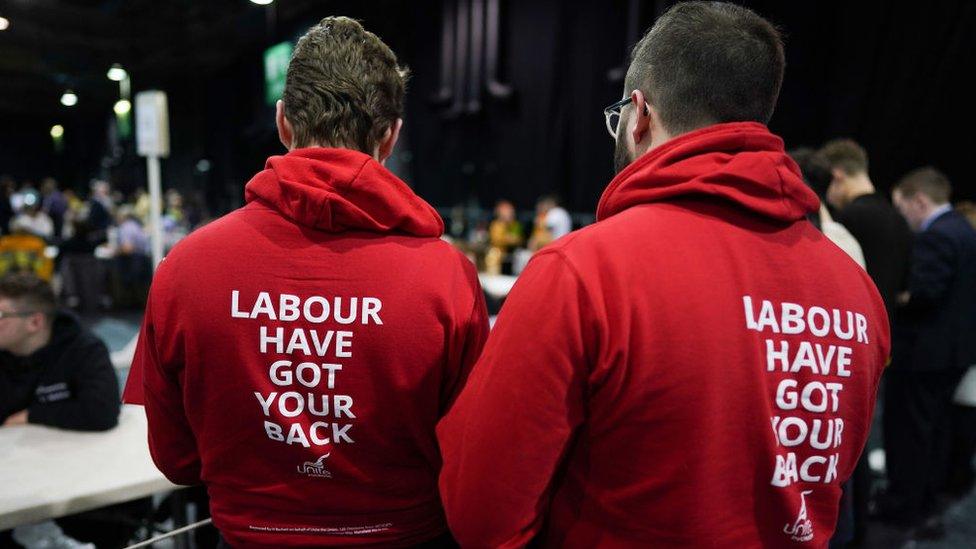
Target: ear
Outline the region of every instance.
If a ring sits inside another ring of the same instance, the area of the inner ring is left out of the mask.
[[[651,114],[645,107],[646,99],[642,91],[634,89],[631,93],[631,104],[634,114],[635,123],[631,133],[635,146],[641,144],[645,138],[649,144],[651,140],[650,132],[653,122]]]
[[[285,116],[283,101],[279,99],[276,103],[276,123],[280,142],[281,142],[284,147],[290,151],[292,148],[294,134],[291,124]]]
[[[848,177],[847,173],[840,168],[836,167],[831,169],[831,174],[834,181],[839,180],[843,181]]]
[[[386,159],[391,155],[399,136],[400,130],[402,126],[402,119],[397,118],[393,124],[386,130],[381,139],[373,156],[378,161],[383,165]]]
[[[28,317],[27,322],[28,332],[35,333],[43,329],[47,321],[46,317],[43,313],[37,312]]]

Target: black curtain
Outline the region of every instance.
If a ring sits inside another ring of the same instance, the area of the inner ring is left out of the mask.
[[[279,154],[272,109],[264,104],[261,52],[269,45],[298,35],[323,16],[340,14],[356,17],[385,40],[412,70],[403,139],[395,162],[398,172],[428,201],[443,208],[476,199],[484,208],[503,197],[528,210],[542,193],[559,193],[571,210],[593,213],[601,192],[611,178],[612,142],[604,128],[602,108],[623,96],[623,82],[608,77],[608,71],[625,63],[629,46],[628,20],[634,9],[629,0],[501,0],[500,79],[515,89],[511,99],[495,99],[483,93],[481,111],[448,118],[445,106],[431,101],[440,84],[441,2],[369,1],[312,2],[280,12],[277,22],[240,51],[229,66],[191,74],[134,75],[138,90],[153,85],[169,91],[173,156],[162,164],[166,185],[202,191],[216,214],[240,205],[243,186],[270,154]],[[976,4],[962,0],[924,3],[783,2],[770,0],[743,2],[778,25],[785,33],[787,60],[785,82],[771,126],[790,146],[818,146],[831,137],[853,137],[868,148],[874,182],[884,192],[910,169],[931,163],[947,173],[956,188],[956,199],[976,198],[976,186],[970,179],[968,161],[974,145],[969,79],[974,71]],[[82,184],[99,169],[97,149],[104,147],[110,104],[102,115],[86,115],[81,124],[68,122],[64,154],[54,154],[47,132],[54,121],[25,117],[0,119],[0,172],[39,179],[53,170]],[[650,27],[657,13],[673,2],[636,1],[637,37]],[[143,175],[139,161],[124,164],[116,177],[137,182]],[[213,169],[203,175],[194,169],[199,158],[209,158]],[[252,23],[263,29],[263,18]]]

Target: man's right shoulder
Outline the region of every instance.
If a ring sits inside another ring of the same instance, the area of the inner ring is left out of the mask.
[[[153,286],[161,286],[157,281],[170,281],[179,274],[186,273],[186,264],[197,264],[201,258],[212,257],[214,252],[225,248],[228,243],[241,240],[241,231],[246,225],[247,207],[242,207],[204,225],[195,229],[177,243],[173,247],[165,256],[153,276]]]
[[[248,217],[259,215],[258,211],[248,206],[244,206],[228,213],[195,229],[174,245],[165,259],[179,261],[186,259],[186,256],[204,253],[229,242],[238,241],[242,238],[242,231],[246,231],[250,225]]]

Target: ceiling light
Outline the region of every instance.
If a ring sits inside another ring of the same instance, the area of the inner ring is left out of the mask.
[[[128,75],[124,68],[119,64],[115,62],[107,72],[107,76],[110,80],[118,82],[124,80]]]
[[[62,125],[55,125],[50,129],[50,134],[52,138],[59,139],[64,136],[64,129]]]
[[[252,3],[259,5],[267,5],[271,4],[274,0],[251,0]]]
[[[65,91],[61,98],[61,102],[63,106],[71,107],[77,104],[78,100],[77,95],[70,89]]]
[[[0,31],[6,30],[9,26],[9,20],[3,17],[0,17]]]
[[[120,116],[123,116],[127,114],[131,111],[132,106],[130,101],[125,99],[121,99],[115,103],[113,109],[116,114]]]

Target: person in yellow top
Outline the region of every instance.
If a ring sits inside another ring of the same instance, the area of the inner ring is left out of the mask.
[[[54,264],[52,259],[45,253],[47,245],[42,238],[24,231],[15,229],[15,233],[0,237],[0,276],[12,273],[19,273],[24,272],[33,274],[43,280],[48,282],[52,279]]]
[[[514,249],[522,245],[524,241],[524,232],[521,224],[516,218],[515,209],[512,203],[506,200],[502,200],[497,203],[495,210],[495,218],[489,226],[489,238],[490,246],[486,256],[486,269],[489,274],[500,274],[502,264]]]

